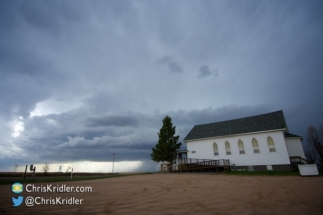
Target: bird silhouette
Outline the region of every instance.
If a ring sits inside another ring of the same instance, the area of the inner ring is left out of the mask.
[[[21,205],[23,201],[23,196],[18,196],[18,198],[16,198],[12,197],[13,206],[16,207]]]

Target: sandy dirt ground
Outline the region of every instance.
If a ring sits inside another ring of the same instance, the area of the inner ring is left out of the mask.
[[[140,175],[106,179],[84,181],[52,183],[53,186],[65,184],[69,186],[90,186],[94,191],[90,193],[28,193],[24,191],[21,195],[25,198],[29,196],[55,199],[55,197],[68,198],[72,197],[83,200],[82,205],[36,205],[28,208],[25,204],[18,207],[12,207],[11,197],[17,195],[12,193],[10,184],[0,186],[1,193],[0,198],[0,214],[115,214],[200,214],[318,214],[323,214],[323,177],[271,176],[237,176],[202,174],[160,174]]]

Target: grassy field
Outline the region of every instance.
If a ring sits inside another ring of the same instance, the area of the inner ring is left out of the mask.
[[[300,175],[299,171],[291,171],[293,172],[287,171],[253,171],[232,171],[230,172],[226,172],[223,174],[230,175],[248,175],[253,176],[251,175],[264,176],[300,176]],[[321,171],[320,170],[319,175],[323,175],[323,171]]]
[[[127,176],[136,175],[151,174],[149,173],[138,173],[126,174],[128,173],[122,174],[83,174],[85,173],[79,174],[75,173],[71,179],[70,175],[68,176],[64,175],[60,176],[50,175],[45,176],[41,175],[42,176],[37,176],[33,179],[31,179],[31,176],[26,177],[24,181],[22,181],[22,177],[9,177],[3,176],[6,174],[0,174],[0,185],[3,185],[12,184],[16,182],[25,183],[38,183],[59,182],[70,181],[91,180],[108,178],[123,177]]]
[[[151,173],[130,173],[114,174],[108,173],[110,174],[96,173],[77,173],[73,174],[73,178],[71,180],[70,174],[59,174],[53,173],[46,176],[42,174],[36,175],[34,179],[31,179],[31,175],[27,175],[24,181],[22,181],[21,174],[13,175],[10,173],[9,175],[5,173],[0,173],[0,185],[12,184],[16,182],[27,183],[37,183],[60,182],[71,181],[90,180],[120,177],[138,175],[153,174]],[[219,174],[231,176],[229,175],[248,176],[300,176],[299,171],[291,172],[283,171],[285,172],[271,171],[258,172],[254,171],[232,171],[230,172],[223,172]],[[323,171],[319,171],[319,175],[323,175]],[[181,174],[180,172],[176,174]],[[199,174],[198,172],[194,174]],[[204,173],[199,173],[202,174]]]

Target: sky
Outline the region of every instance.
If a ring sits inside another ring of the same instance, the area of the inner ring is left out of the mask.
[[[156,145],[163,118],[169,114],[183,145],[184,150],[186,146],[183,140],[194,125],[233,119],[283,110],[290,132],[302,136],[306,144],[306,132],[309,125],[318,126],[323,124],[322,108],[323,104],[323,2],[319,0],[299,1],[295,0],[253,1],[218,0],[212,1],[167,1],[122,1],[48,0],[18,1],[0,1],[0,171],[14,171],[14,164],[19,164],[18,170],[23,171],[25,165],[34,164],[40,172],[44,163],[50,164],[50,171],[57,171],[60,164],[65,171],[71,165],[75,171],[92,172],[111,172],[114,152],[115,172],[158,171],[158,164],[150,160],[151,148]]]

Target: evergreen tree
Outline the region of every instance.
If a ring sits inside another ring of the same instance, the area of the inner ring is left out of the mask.
[[[153,161],[158,162],[169,162],[171,166],[173,166],[172,165],[176,159],[176,152],[178,148],[179,150],[182,144],[181,143],[177,143],[179,138],[179,136],[174,136],[176,132],[176,126],[173,126],[172,121],[172,119],[168,116],[167,116],[163,118],[163,125],[158,134],[159,138],[158,142],[154,148],[152,148],[152,152],[151,157]]]

